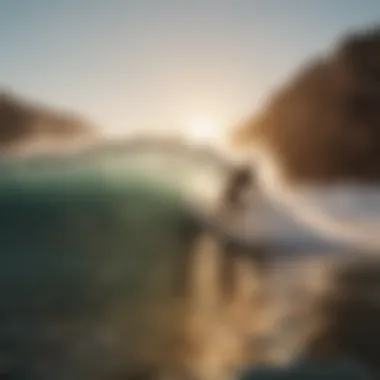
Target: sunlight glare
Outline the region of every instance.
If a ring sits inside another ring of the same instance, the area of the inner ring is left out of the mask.
[[[192,141],[196,143],[203,143],[214,142],[218,139],[221,132],[222,127],[212,120],[204,118],[198,118],[200,119],[195,119],[188,124],[186,132],[187,137]]]

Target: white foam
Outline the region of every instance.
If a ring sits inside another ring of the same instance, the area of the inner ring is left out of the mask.
[[[258,170],[258,183],[263,193],[278,211],[302,225],[307,229],[326,239],[331,239],[341,243],[353,245],[364,248],[375,249],[380,248],[380,184],[376,186],[363,183],[318,186],[303,186],[289,185],[281,174],[279,162],[275,158],[261,152],[254,157],[253,164]],[[285,231],[287,227],[284,221],[283,230]]]

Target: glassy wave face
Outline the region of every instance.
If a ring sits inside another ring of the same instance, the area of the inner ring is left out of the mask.
[[[173,372],[185,366],[182,340],[185,328],[187,260],[198,229],[190,208],[187,179],[218,177],[218,171],[177,154],[175,159],[166,151],[118,152],[112,149],[107,151],[96,149],[89,152],[67,156],[36,156],[28,158],[3,158],[0,163],[0,223],[2,231],[0,238],[0,340],[1,372],[11,375],[51,379],[103,379],[121,374],[129,379],[135,373],[154,371]]]

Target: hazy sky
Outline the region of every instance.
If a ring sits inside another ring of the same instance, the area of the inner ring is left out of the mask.
[[[0,0],[0,84],[12,87],[16,92],[50,104],[75,109],[111,130],[126,131],[130,128],[151,128],[176,127],[186,125],[194,119],[210,119],[211,123],[226,125],[247,115],[285,75],[291,72],[307,57],[327,48],[337,36],[351,26],[363,26],[380,20],[380,1],[374,0],[131,0]]]

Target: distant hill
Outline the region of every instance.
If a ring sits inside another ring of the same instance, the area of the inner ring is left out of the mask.
[[[54,149],[59,146],[85,141],[93,137],[96,133],[96,128],[84,119],[77,115],[67,112],[52,109],[46,106],[31,102],[8,92],[0,92],[0,153],[11,153],[18,152],[23,153],[32,150],[36,151]]]
[[[301,69],[274,92],[259,112],[238,128],[235,139],[239,148],[253,151],[259,146],[272,153],[287,178],[299,182],[317,182],[321,183],[342,181],[371,182],[379,183],[380,178],[380,26],[355,31],[338,40],[331,51],[304,65]]]

